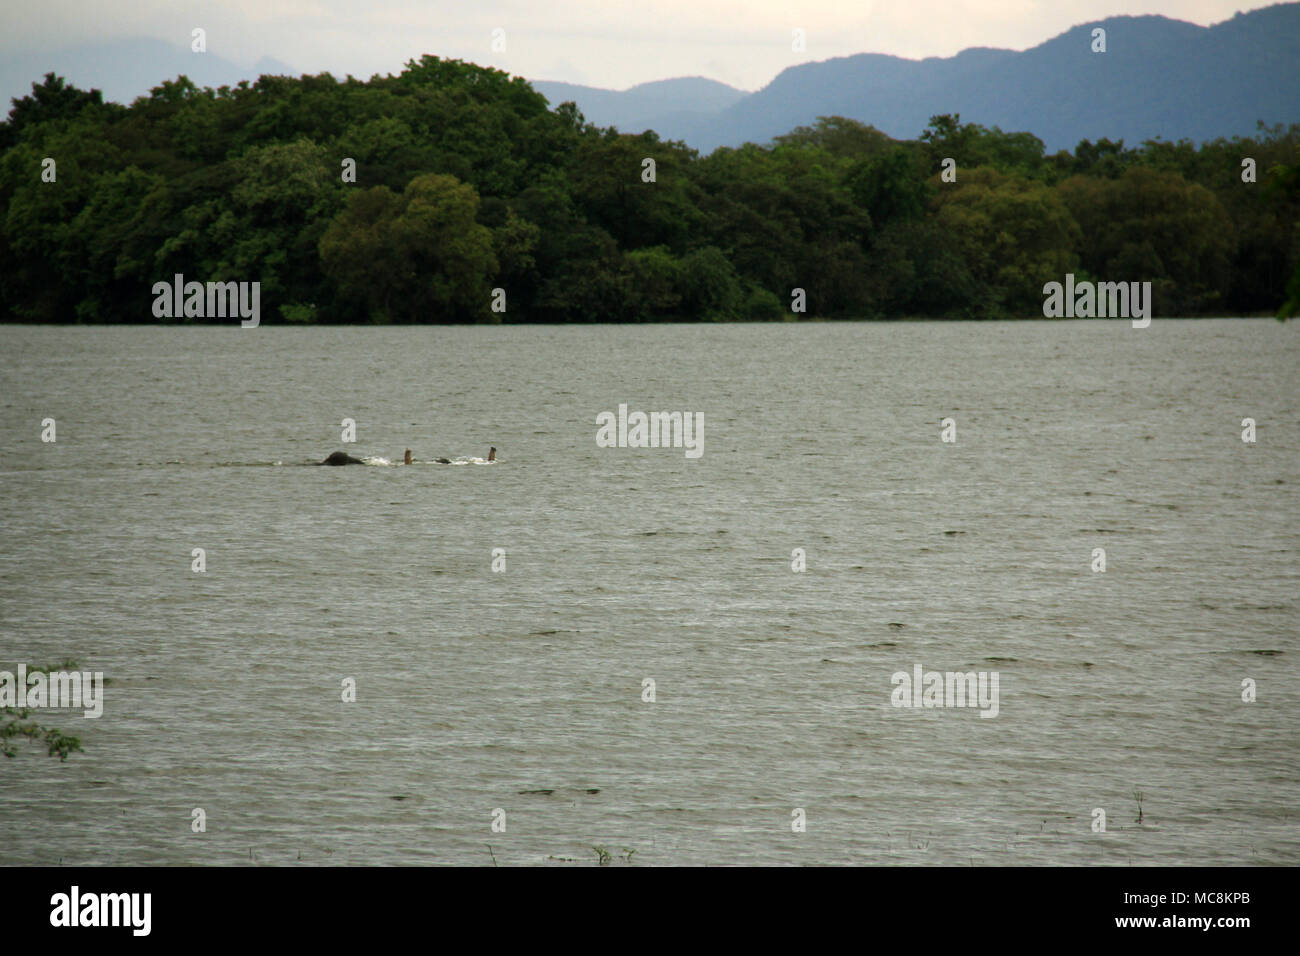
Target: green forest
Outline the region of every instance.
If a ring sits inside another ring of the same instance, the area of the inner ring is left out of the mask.
[[[425,56],[394,77],[264,76],[255,83],[211,90],[179,77],[124,107],[49,75],[14,105],[0,129],[0,299],[7,322],[152,323],[156,281],[260,281],[262,312],[267,323],[639,322],[935,317],[971,319],[1042,316],[1043,285],[1069,274],[1100,281],[1151,281],[1155,316],[1286,314],[1300,298],[1300,126],[1260,128],[1254,137],[1203,143],[1081,141],[1074,151],[1047,155],[1039,138],[936,115],[915,140],[898,141],[855,121],[829,116],[766,143],[701,155],[683,144],[589,125],[571,102],[553,107],[523,79],[468,63]],[[805,312],[791,311],[795,289],[803,289]],[[944,181],[945,158],[955,160],[955,181]]]

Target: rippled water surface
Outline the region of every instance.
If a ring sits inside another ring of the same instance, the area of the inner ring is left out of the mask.
[[[153,864],[536,864],[595,863],[594,844],[636,864],[1300,864],[1300,647],[1297,642],[1300,523],[1300,326],[1269,321],[1156,321],[1143,331],[1120,322],[329,329],[0,328],[0,668],[73,659],[108,678],[102,719],[42,713],[85,745],[63,764],[28,743],[0,766],[0,863]],[[595,417],[619,407],[704,413],[704,452],[597,447]],[[891,707],[892,673],[925,670],[999,672],[999,711]],[[415,466],[308,467],[335,449],[397,461],[409,446]],[[485,455],[493,445],[500,461],[456,467],[419,461]],[[340,442],[342,419],[356,419],[357,443]],[[206,810],[207,833],[191,832],[192,809]],[[1244,417],[1257,421],[1257,443],[1240,440]],[[57,442],[40,441],[45,417],[57,420]],[[943,418],[955,420],[957,442],[939,440]],[[191,571],[192,549],[206,550],[206,573]],[[357,702],[341,701],[343,679],[356,679]],[[1106,810],[1108,833],[1093,833],[1094,808]],[[791,571],[793,549],[806,550],[807,571]],[[1092,571],[1094,548],[1105,548],[1107,571]],[[794,809],[804,809],[807,832],[791,832]]]

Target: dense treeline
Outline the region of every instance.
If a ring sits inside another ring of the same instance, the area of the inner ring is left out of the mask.
[[[1202,144],[1149,142],[1136,149],[1104,140],[1048,157],[1038,138],[936,116],[917,141],[897,141],[851,120],[827,117],[763,145],[699,154],[680,143],[593,127],[568,103],[554,109],[524,81],[491,69],[426,56],[395,77],[337,80],[330,76],[274,77],[213,91],[179,78],[125,108],[49,76],[0,123],[0,293],[7,321],[152,322],[156,281],[258,281],[267,322],[545,322],[792,318],[792,289],[804,289],[807,317],[943,316],[972,318],[1041,315],[1043,284],[1063,277],[1153,282],[1156,315],[1269,313],[1300,292],[1299,125],[1261,129],[1255,138]],[[1242,182],[1246,158],[1255,160],[1259,182]],[[956,160],[956,182],[943,181],[944,159]],[[355,182],[344,182],[345,159],[355,161]],[[645,159],[654,159],[654,182],[644,181]]]

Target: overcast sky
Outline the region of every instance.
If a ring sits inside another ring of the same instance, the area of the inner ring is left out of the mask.
[[[152,36],[188,48],[192,28],[206,29],[209,51],[246,66],[267,55],[285,62],[298,72],[369,75],[399,71],[406,60],[427,53],[494,66],[531,79],[559,80],[617,89],[651,80],[700,74],[750,91],[761,87],[789,65],[866,51],[915,58],[950,55],[973,45],[1025,50],[1078,24],[1116,15],[1160,14],[1206,26],[1269,4],[1237,0],[771,0],[433,0],[15,0],[0,0],[0,52],[51,50],[129,37]],[[791,35],[796,27],[806,32],[806,52],[791,52]],[[492,31],[505,30],[505,52],[492,51]]]

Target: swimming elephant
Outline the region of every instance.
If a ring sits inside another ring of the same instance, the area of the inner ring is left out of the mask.
[[[339,465],[360,464],[365,464],[362,460],[348,455],[344,452],[338,451],[331,454],[319,464],[335,466]]]
[[[366,464],[363,460],[351,456],[340,450],[331,454],[319,464],[333,466],[355,464]],[[496,459],[496,447],[490,447],[487,461],[493,463]],[[404,464],[412,464],[410,449],[406,449],[404,457]],[[451,460],[444,457],[433,459],[435,463],[452,464]]]

